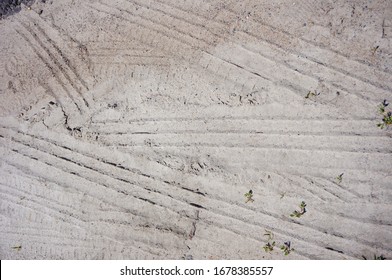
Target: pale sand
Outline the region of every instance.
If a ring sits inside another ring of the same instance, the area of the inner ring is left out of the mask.
[[[376,126],[382,120],[377,108],[384,98],[392,102],[392,1],[211,1],[142,0],[122,1],[97,0],[85,1],[37,1],[29,8],[22,6],[22,11],[0,20],[0,259],[331,259],[392,258],[392,128],[381,129]],[[276,245],[272,253],[265,252],[263,248],[268,241],[266,230],[272,233]],[[289,216],[305,200],[307,212],[299,218]],[[294,251],[285,257],[279,246],[289,240]],[[253,202],[246,203],[245,192],[253,191]],[[343,172],[341,183],[336,177]]]

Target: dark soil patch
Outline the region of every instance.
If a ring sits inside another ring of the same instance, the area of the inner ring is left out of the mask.
[[[0,0],[0,19],[20,11],[20,6],[22,3],[28,6],[29,6],[36,0]]]

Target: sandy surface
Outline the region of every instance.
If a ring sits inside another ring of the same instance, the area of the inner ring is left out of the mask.
[[[392,258],[392,128],[381,129],[376,126],[382,120],[377,108],[384,99],[392,101],[392,1],[293,1],[143,0],[121,1],[98,0],[82,1],[61,0],[57,1],[37,1],[29,8],[22,5],[21,11],[0,21],[0,259],[331,259]],[[290,216],[304,200],[307,211],[300,218]],[[289,241],[293,250],[286,257],[279,246]],[[262,247],[275,241],[273,252],[266,252]],[[244,196],[250,189],[253,193],[253,203]]]

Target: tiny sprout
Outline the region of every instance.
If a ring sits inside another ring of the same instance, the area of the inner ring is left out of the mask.
[[[263,248],[267,253],[273,251],[275,244],[276,244],[274,240],[272,243],[269,242],[265,244],[267,245],[263,246]]]
[[[265,232],[264,236],[268,236],[268,239],[269,241],[273,239],[274,237],[273,233],[271,231],[265,230],[266,234]]]
[[[288,241],[283,243],[285,244],[281,246],[281,250],[285,253],[283,254],[286,255],[290,254],[291,251],[293,251],[295,250],[291,248],[291,243],[292,242]]]
[[[337,182],[340,183],[342,182],[343,177],[344,173],[342,173],[336,177]]]
[[[319,92],[318,94],[315,90],[314,92],[310,91],[309,91],[305,97],[307,99],[313,96],[317,96],[321,94]]]
[[[292,214],[290,214],[291,217],[295,217],[299,218],[304,214],[306,213],[306,209],[305,207],[307,206],[305,202],[303,200],[300,205],[300,211],[295,210]]]
[[[264,231],[267,232],[263,235],[268,237],[268,241],[263,248],[266,251],[264,252],[269,252],[273,251],[275,244],[276,244],[275,241],[273,241],[274,236],[272,232],[267,230]]]
[[[248,190],[250,191],[244,194],[244,196],[245,196],[247,200],[246,199],[245,203],[251,202],[254,202],[253,196],[253,192],[252,190]]]
[[[382,103],[379,106],[379,113],[383,116],[382,121],[382,122],[376,125],[382,129],[390,125],[392,125],[392,112],[390,111],[388,112],[387,113],[385,108],[390,104],[384,99]]]

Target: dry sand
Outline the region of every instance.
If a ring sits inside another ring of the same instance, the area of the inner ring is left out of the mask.
[[[315,1],[139,0],[125,1],[99,0],[81,1],[39,1],[0,21],[0,259],[358,259],[379,256],[392,259],[392,129],[377,128],[381,118],[377,107],[385,99],[392,101],[392,1],[373,1],[321,0]],[[276,245],[272,253],[265,252],[263,246],[269,241],[265,231],[271,232]],[[299,218],[289,216],[305,200],[307,212]],[[279,246],[288,241],[295,250],[285,257]],[[245,192],[253,191],[253,202],[246,203]],[[341,182],[335,177],[343,173]]]

